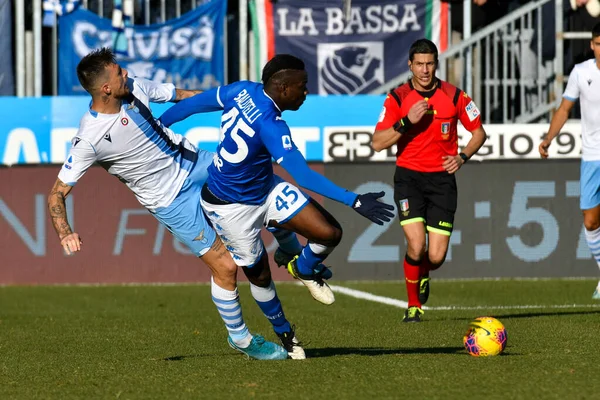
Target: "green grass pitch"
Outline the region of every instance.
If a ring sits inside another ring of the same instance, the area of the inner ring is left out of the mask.
[[[600,302],[591,300],[595,280],[492,281],[433,281],[429,307],[458,306],[458,310],[427,309],[422,324],[401,324],[403,309],[338,293],[332,307],[314,302],[305,288],[291,284],[278,284],[278,291],[289,320],[297,326],[298,337],[304,342],[308,359],[270,362],[249,360],[227,347],[226,331],[210,299],[209,285],[169,286],[31,287],[0,287],[0,399],[285,399],[395,399],[404,398],[445,399],[477,398],[486,399],[600,399]],[[508,329],[508,344],[504,355],[488,358],[469,357],[461,343],[469,320],[482,314],[498,317]],[[277,339],[250,295],[247,284],[240,287],[246,322],[253,332],[261,333],[271,340]],[[338,285],[401,300],[405,298],[404,286],[400,282],[377,283],[334,282]]]

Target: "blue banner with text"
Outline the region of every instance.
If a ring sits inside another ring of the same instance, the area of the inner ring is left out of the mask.
[[[118,62],[132,75],[163,83],[172,81],[178,88],[195,89],[208,89],[225,83],[225,51],[226,47],[224,33],[225,15],[227,3],[225,0],[212,0],[177,18],[162,24],[126,27],[124,32],[128,43],[127,55],[119,58]],[[59,22],[59,95],[85,94],[76,76],[76,68],[81,58],[93,50],[102,47],[112,47],[112,27],[110,19],[104,18],[84,9],[79,9],[71,13],[61,16]]]

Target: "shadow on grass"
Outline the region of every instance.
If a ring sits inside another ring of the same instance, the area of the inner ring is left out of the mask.
[[[453,354],[463,352],[465,351],[464,347],[438,347],[416,348],[360,348],[348,347],[334,348],[319,348],[315,349],[305,348],[307,358],[313,358],[328,357],[348,355],[374,356],[387,355],[399,355],[422,354]]]
[[[468,355],[463,347],[437,347],[415,348],[361,348],[343,347],[341,348],[317,348],[315,349],[305,348],[307,358],[323,358],[349,355],[370,356],[393,355],[436,354],[458,354],[466,356]],[[196,354],[194,355],[181,355],[163,358],[161,361],[183,361],[194,358],[210,357],[215,356],[210,354]],[[508,351],[501,354],[502,357],[511,356],[518,356],[523,354]]]
[[[198,358],[202,358],[222,356],[220,353],[219,355],[213,354],[196,354],[192,355],[180,355],[168,357],[160,359],[157,360],[162,361],[183,361],[187,359]]]
[[[576,315],[591,315],[600,314],[600,310],[594,310],[590,311],[575,311],[553,312],[538,312],[516,313],[507,314],[497,313],[487,313],[491,316],[501,320],[504,319],[532,318],[539,317],[569,316]],[[450,318],[449,320],[466,321],[471,321],[474,317],[458,317],[454,318]]]

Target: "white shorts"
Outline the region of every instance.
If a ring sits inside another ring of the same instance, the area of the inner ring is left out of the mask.
[[[202,207],[210,220],[216,232],[220,236],[235,262],[239,266],[252,267],[261,259],[264,247],[261,237],[261,231],[271,220],[283,225],[292,218],[308,204],[308,198],[294,185],[284,181],[279,176],[275,176],[275,182],[265,202],[260,205],[249,205],[236,203],[221,205],[210,204],[203,200],[201,202]]]

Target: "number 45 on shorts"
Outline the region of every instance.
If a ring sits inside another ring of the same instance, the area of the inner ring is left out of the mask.
[[[286,185],[281,191],[282,195],[276,195],[276,207],[277,211],[289,210],[290,206],[294,206],[299,197],[297,191],[290,188],[290,185]]]

